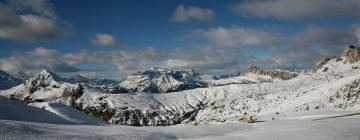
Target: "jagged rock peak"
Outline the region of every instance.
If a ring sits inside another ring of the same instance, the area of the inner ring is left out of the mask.
[[[269,76],[273,79],[275,79],[288,80],[298,76],[298,74],[293,72],[285,71],[277,69],[272,71],[265,71],[260,68],[255,66],[251,66],[248,71],[249,73],[253,73],[253,74]]]
[[[353,45],[348,45],[342,52],[341,56],[344,57],[345,57],[345,62],[347,62],[351,63],[351,64],[359,61],[360,59],[360,48]]]

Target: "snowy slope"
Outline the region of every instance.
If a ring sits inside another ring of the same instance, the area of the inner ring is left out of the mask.
[[[5,98],[4,97],[0,97],[0,119],[7,120],[25,121],[30,122],[52,123],[63,124],[73,124],[72,122],[62,118],[58,116],[57,115],[42,109],[34,107],[29,106],[23,103]]]
[[[333,140],[358,140],[360,135],[360,123],[358,116],[349,117],[325,120],[321,121],[313,121],[312,116],[325,116],[330,114],[309,113],[300,119],[286,120],[267,120],[264,122],[250,124],[246,123],[238,124],[228,124],[206,125],[201,124],[197,127],[193,127],[190,125],[180,125],[165,127],[135,127],[116,125],[61,125],[37,123],[21,122],[16,121],[0,120],[0,139],[18,139],[51,140],[67,139],[78,140],[115,140],[119,139],[130,140],[220,140],[234,140],[238,139],[251,140]],[[295,115],[300,117],[300,114]],[[337,113],[342,114],[342,112],[338,112]]]

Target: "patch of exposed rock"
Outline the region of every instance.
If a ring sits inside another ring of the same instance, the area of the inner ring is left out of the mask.
[[[288,80],[298,76],[298,74],[294,72],[285,71],[281,70],[265,71],[260,68],[255,66],[251,66],[248,71],[250,73],[256,74],[259,75],[269,76],[273,79],[275,79]]]
[[[360,48],[358,47],[353,46],[355,45],[350,45],[346,47],[343,51],[341,55],[343,57],[345,57],[345,63],[348,62],[352,64],[359,61],[360,59]]]

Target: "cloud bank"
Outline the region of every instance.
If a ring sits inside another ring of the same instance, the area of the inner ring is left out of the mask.
[[[176,22],[181,22],[198,21],[207,21],[212,20],[215,18],[215,14],[211,9],[205,8],[201,8],[194,6],[186,7],[182,5],[179,5],[175,10],[172,15],[171,19]]]
[[[319,19],[342,18],[359,18],[360,14],[359,12],[355,12],[360,8],[360,0],[252,0],[250,1],[243,1],[233,6],[230,6],[232,10],[241,15],[246,16],[253,16],[261,18],[269,18],[288,19],[292,20],[311,19],[316,19],[321,18]]]
[[[27,42],[34,42],[56,37],[66,33],[66,32],[71,30],[70,24],[63,21],[57,16],[53,9],[51,4],[45,0],[9,0],[4,2],[0,2],[0,39]]]

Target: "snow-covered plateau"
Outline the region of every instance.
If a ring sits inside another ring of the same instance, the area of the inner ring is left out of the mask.
[[[14,87],[0,91],[1,98],[0,111],[0,138],[7,139],[129,139],[325,139],[356,139],[360,139],[360,120],[357,116],[360,112],[360,53],[359,48],[348,46],[344,50],[341,56],[327,57],[320,61],[313,69],[298,73],[278,70],[266,71],[253,67],[246,73],[237,76],[219,79],[202,79],[199,73],[193,70],[177,70],[173,71],[163,70],[158,68],[136,73],[125,80],[110,87],[121,89],[110,92],[101,88],[91,86],[83,82],[69,82],[52,72],[44,70],[37,75]],[[246,123],[250,115],[254,123]],[[199,125],[191,127],[194,122]],[[133,126],[146,126],[144,127],[131,127]]]

